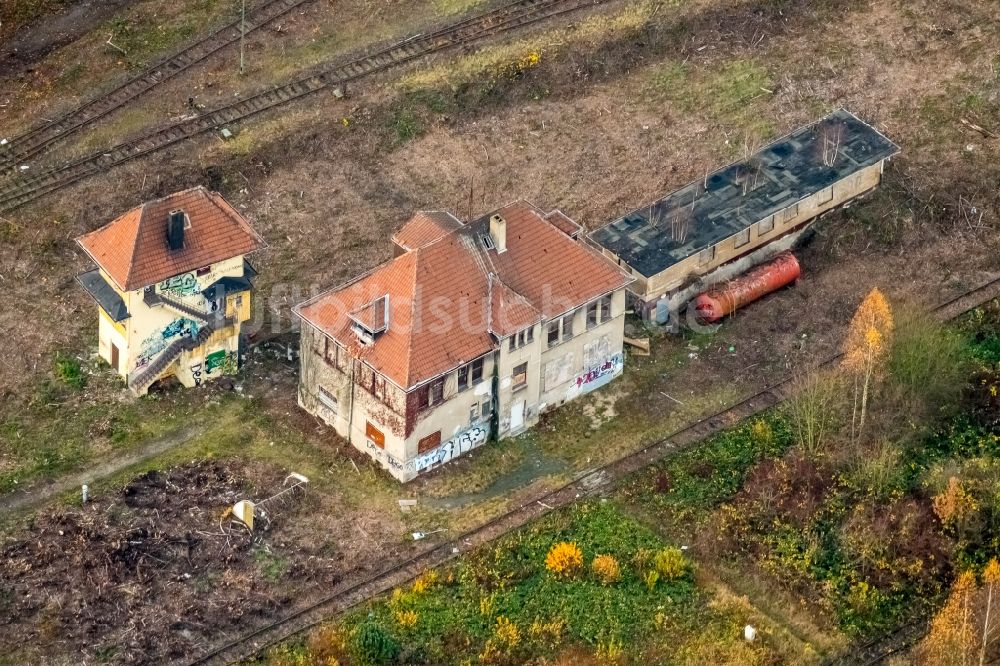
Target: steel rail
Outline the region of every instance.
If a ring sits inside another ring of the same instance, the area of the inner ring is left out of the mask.
[[[460,553],[490,542],[547,514],[606,488],[613,483],[662,459],[671,453],[696,443],[777,405],[788,397],[789,385],[798,375],[792,374],[735,403],[617,460],[582,474],[565,484],[549,491],[474,528],[453,539],[416,554],[360,581],[350,584],[276,621],[253,630],[209,651],[190,662],[189,666],[231,664],[258,655],[264,650],[304,632],[335,615],[410,581],[428,569],[447,563]],[[936,305],[931,312],[941,321],[951,320],[995,298],[1000,297],[1000,276]],[[865,656],[864,664],[876,664],[902,649],[898,640],[889,642],[885,652]],[[843,353],[836,353],[822,360],[815,368],[830,366],[841,360]],[[893,635],[909,631],[915,624],[908,624],[894,631]],[[907,636],[910,644],[920,638]],[[863,646],[869,649],[875,642]]]
[[[19,181],[0,189],[0,212],[8,212],[40,197],[64,188],[82,179],[214,129],[237,122],[328,88],[333,88],[410,62],[423,57],[581,9],[605,3],[609,0],[519,0],[502,7],[452,24],[434,32],[418,35],[375,52],[285,84],[277,86],[245,99],[178,122],[65,165]]]
[[[0,145],[0,173],[17,167],[57,142],[72,136],[89,124],[107,115],[211,56],[222,49],[238,41],[241,36],[241,19],[237,19],[127,80],[114,89],[90,100],[50,122],[37,125]],[[254,9],[247,16],[245,33],[249,34],[311,0],[272,0]]]

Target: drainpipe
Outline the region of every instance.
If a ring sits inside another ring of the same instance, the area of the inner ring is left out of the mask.
[[[493,363],[492,384],[492,394],[490,399],[492,407],[490,421],[490,442],[498,441],[499,429],[499,366],[500,350],[494,353]]]
[[[351,360],[350,387],[349,413],[348,424],[348,439],[349,443],[352,443],[353,433],[353,421],[355,380],[355,371],[357,360],[353,358]]]

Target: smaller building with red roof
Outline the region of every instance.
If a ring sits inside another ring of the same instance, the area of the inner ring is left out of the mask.
[[[195,386],[206,380],[234,372],[238,365],[241,325],[249,319],[253,269],[245,258],[264,244],[245,218],[218,194],[200,186],[140,205],[96,230],[77,238],[77,242],[98,267],[77,277],[79,282],[99,304],[99,353],[137,394],[144,394],[155,381],[173,374],[186,386]]]
[[[396,257],[363,275],[294,308],[302,320],[299,404],[334,427],[339,434],[380,462],[394,477],[405,482],[490,440],[519,433],[536,422],[541,413],[606,384],[623,371],[625,288],[633,278],[578,238],[581,227],[559,211],[546,213],[520,200],[467,224],[444,212],[417,212],[393,237]]]

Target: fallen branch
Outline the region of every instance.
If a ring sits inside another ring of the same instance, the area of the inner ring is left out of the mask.
[[[979,133],[988,138],[998,138],[998,134],[972,122],[963,117],[960,122],[967,127]]]

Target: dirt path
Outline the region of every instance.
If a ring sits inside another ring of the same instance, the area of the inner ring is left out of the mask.
[[[45,483],[38,483],[0,497],[0,520],[7,519],[24,510],[34,508],[60,494],[80,488],[82,484],[92,484],[97,480],[103,479],[131,466],[143,462],[182,444],[203,433],[205,426],[200,424],[186,427],[149,441],[133,453],[92,466],[83,471]]]
[[[41,17],[31,24],[18,29],[0,48],[0,79],[11,78],[31,69],[33,65],[50,52],[74,41],[112,16],[120,9],[134,4],[135,0],[86,0],[74,4],[57,15]]]

